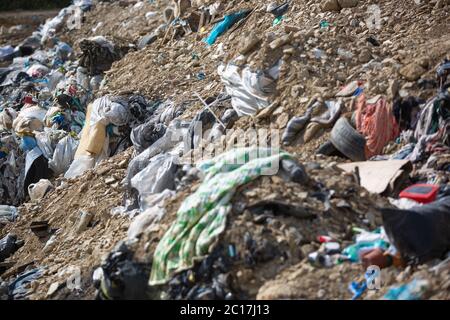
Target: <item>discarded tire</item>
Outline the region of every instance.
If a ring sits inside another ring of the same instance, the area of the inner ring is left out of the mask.
[[[316,154],[320,154],[324,155],[329,156],[337,152],[337,150],[336,148],[331,141],[328,141],[323,144],[317,149]]]
[[[341,117],[336,123],[333,128],[331,132],[330,140],[336,148],[343,154],[349,158],[354,161],[362,161],[366,160],[365,155],[365,149],[366,141],[364,137],[354,129],[346,118]]]

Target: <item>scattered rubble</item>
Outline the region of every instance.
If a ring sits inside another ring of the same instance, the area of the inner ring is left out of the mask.
[[[0,294],[3,299],[449,299],[449,241],[448,204],[450,173],[450,109],[449,2],[427,1],[416,5],[407,0],[373,2],[353,0],[294,1],[265,3],[261,1],[132,1],[78,1],[70,7],[79,13],[80,26],[73,28],[70,8],[63,9],[34,32],[17,37],[0,29],[2,67],[0,71],[0,281],[9,285]],[[367,289],[368,267],[379,266],[380,290]],[[412,234],[398,232],[399,222],[392,222],[401,214]],[[277,130],[278,136],[253,137],[249,132]],[[237,141],[237,149],[223,149]],[[265,174],[274,165],[279,170]],[[197,162],[199,152],[206,156]]]

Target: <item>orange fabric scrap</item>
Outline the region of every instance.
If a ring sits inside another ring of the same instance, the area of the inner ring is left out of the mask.
[[[399,127],[392,111],[392,104],[386,102],[386,98],[381,95],[367,101],[363,93],[357,100],[355,119],[357,130],[366,137],[366,146],[365,151],[367,159],[375,155],[381,154],[385,145],[390,141],[396,138],[399,134]]]

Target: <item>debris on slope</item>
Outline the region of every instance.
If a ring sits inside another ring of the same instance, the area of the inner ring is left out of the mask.
[[[6,57],[10,68],[1,71],[0,168],[7,179],[1,181],[1,205],[17,205],[17,211],[1,206],[1,239],[12,239],[0,265],[1,279],[12,286],[8,298],[50,299],[235,299],[448,299],[448,216],[450,127],[448,10],[438,8],[445,2],[380,1],[377,5],[361,1],[294,1],[270,4],[254,1],[96,1],[81,9],[81,25],[73,30],[64,22],[72,16],[64,9],[27,40],[33,45],[29,54],[16,50]],[[248,155],[252,147],[268,147],[280,170],[267,175],[261,174],[269,159],[259,154],[256,160]],[[411,234],[398,234],[391,221],[402,214],[407,215]],[[241,155],[244,163],[227,162],[232,154]],[[424,243],[416,244],[414,234],[422,234]],[[252,136],[265,130],[278,135]],[[429,233],[438,224],[439,236]]]

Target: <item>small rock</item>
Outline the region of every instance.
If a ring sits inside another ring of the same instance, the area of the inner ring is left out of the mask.
[[[334,281],[338,279],[339,277],[340,279],[340,274],[337,272],[333,272],[335,273],[331,273],[329,276],[329,280]]]
[[[283,49],[283,53],[286,54],[290,55],[294,54],[296,50],[295,48],[291,46],[288,46]]]
[[[126,168],[128,163],[128,160],[126,159],[123,160],[118,163],[118,168]]]
[[[54,282],[56,283],[52,283],[49,288],[47,293],[47,297],[50,297],[51,296],[58,290],[59,284],[58,282]]]
[[[299,95],[303,93],[303,90],[301,85],[294,85],[293,87],[292,85],[291,91],[291,95],[293,98],[297,98]]]
[[[440,9],[444,7],[445,5],[445,1],[443,0],[438,0],[436,3],[435,7],[433,8],[438,9]]]
[[[301,251],[303,255],[303,256],[307,256],[311,253],[315,251],[315,247],[310,244],[306,244],[302,246],[301,247]]]
[[[119,182],[118,182],[111,184],[111,187],[115,189],[119,188]]]
[[[240,53],[244,55],[250,52],[261,40],[261,39],[254,34],[250,34],[248,37],[244,38],[241,42],[241,46]]]
[[[339,4],[341,8],[352,8],[357,6],[359,1],[360,0],[338,0],[338,4]]]
[[[350,204],[347,201],[343,199],[342,199],[335,205],[339,208],[351,208]]]
[[[322,12],[335,11],[340,11],[341,8],[338,2],[338,0],[323,0],[320,6],[322,11]]]
[[[307,199],[308,195],[308,192],[299,192],[297,195],[298,198],[303,200]]]
[[[429,67],[430,61],[427,57],[423,57],[421,58],[420,58],[416,60],[415,59],[415,63],[416,63],[422,67],[426,69]]]
[[[354,18],[354,20],[353,18],[350,22],[350,26],[355,28],[359,26],[360,21],[359,20]]]
[[[105,183],[107,184],[111,184],[115,182],[117,180],[113,177],[109,177],[105,179]]]
[[[288,114],[284,113],[277,118],[276,122],[278,126],[280,129],[285,127],[289,120],[289,118]]]
[[[411,266],[407,266],[404,271],[400,272],[396,278],[396,282],[401,283],[405,281],[410,276],[411,272]]]
[[[399,93],[399,85],[398,81],[394,80],[390,80],[389,82],[389,86],[387,92],[389,98],[392,99],[398,95]]]
[[[111,168],[107,166],[103,167],[97,170],[97,174],[99,175],[103,175],[109,171],[110,171]]]
[[[77,224],[75,228],[75,232],[78,233],[80,233],[84,231],[85,230],[92,219],[94,215],[91,213],[85,211],[81,211],[81,215],[80,216]]]
[[[273,115],[277,115],[276,116],[280,115],[284,113],[284,108],[282,107],[278,107],[273,113]]]
[[[269,45],[269,47],[273,50],[274,50],[290,42],[291,38],[289,34],[286,34],[272,41]]]
[[[409,81],[415,81],[420,78],[420,76],[424,74],[426,71],[424,68],[417,63],[413,62],[403,67],[399,70],[399,73]]]
[[[358,58],[359,62],[363,63],[367,63],[368,62],[372,59],[372,55],[369,49],[363,49],[358,56]]]

